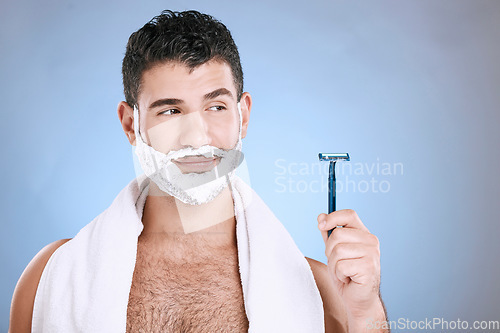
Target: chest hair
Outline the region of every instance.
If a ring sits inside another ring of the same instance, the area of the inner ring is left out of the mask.
[[[248,320],[245,312],[238,263],[237,253],[212,255],[194,260],[170,260],[164,257],[152,256],[138,248],[137,259],[129,299],[127,314],[127,332],[139,333],[146,332],[248,332]]]

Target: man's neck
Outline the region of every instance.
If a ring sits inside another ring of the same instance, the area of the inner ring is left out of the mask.
[[[160,190],[155,183],[151,180],[149,191],[144,208],[142,220],[144,228],[139,238],[140,241],[147,242],[168,251],[173,255],[182,256],[186,253],[190,255],[213,250],[232,249],[236,248],[236,221],[234,215],[234,205],[230,188],[226,187],[214,200],[202,205],[192,205],[186,204]]]

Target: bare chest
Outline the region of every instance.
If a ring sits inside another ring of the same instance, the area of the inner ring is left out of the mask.
[[[129,299],[127,314],[127,332],[248,332],[248,322],[244,307],[238,264],[237,255],[210,257],[206,260],[177,262],[147,256],[138,250],[138,254]]]

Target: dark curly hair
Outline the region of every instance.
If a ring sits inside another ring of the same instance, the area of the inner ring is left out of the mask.
[[[147,70],[160,63],[171,61],[177,61],[187,66],[192,72],[196,67],[213,59],[226,62],[231,68],[238,99],[240,101],[243,91],[243,74],[238,51],[230,32],[225,25],[211,16],[194,10],[179,12],[164,10],[161,14],[153,18],[140,29],[130,36],[122,64],[122,70],[125,100],[131,106],[137,106],[137,99],[140,92],[142,75]]]

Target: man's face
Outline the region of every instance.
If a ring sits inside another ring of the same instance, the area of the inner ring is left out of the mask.
[[[140,131],[144,141],[155,149],[164,153],[189,147],[198,148],[204,145],[209,145],[224,149],[230,149],[234,147],[238,139],[239,123],[236,89],[234,84],[230,66],[226,63],[211,60],[189,72],[189,68],[179,62],[170,62],[158,65],[144,72],[141,83],[141,91],[138,98]],[[218,163],[218,159],[209,159],[202,157],[186,157],[173,162],[178,165],[182,172],[201,172],[210,170]]]

